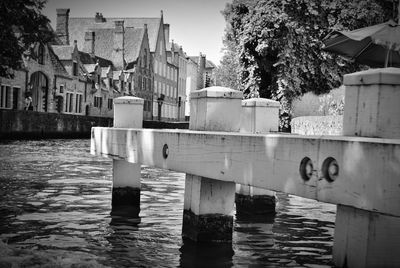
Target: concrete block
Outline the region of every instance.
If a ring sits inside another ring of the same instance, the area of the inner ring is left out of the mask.
[[[190,122],[189,129],[198,130],[228,131],[233,132],[239,131],[240,124],[241,102],[243,96],[243,92],[222,87],[210,87],[198,91],[192,92],[190,96],[191,102]]]
[[[128,96],[125,96],[114,99],[114,127],[123,128],[142,128],[143,116],[143,110],[144,100],[140,98]]]
[[[359,209],[347,206],[338,205],[335,226],[333,253],[333,258],[334,264],[338,267],[358,267],[363,268],[372,267],[400,267],[400,217],[397,217]]]
[[[385,138],[400,138],[400,68],[386,68],[382,69],[373,69],[352,74],[345,75],[344,79],[345,91],[345,105],[343,121],[343,135],[352,136],[374,137]]]

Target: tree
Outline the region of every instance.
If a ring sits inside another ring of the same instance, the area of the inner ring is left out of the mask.
[[[225,47],[223,56],[219,65],[215,70],[216,84],[218,86],[223,86],[234,89],[240,90],[241,86],[239,82],[239,72],[238,74],[239,66],[238,61],[233,44],[229,44],[229,41],[225,39],[224,42]]]
[[[13,71],[22,67],[22,56],[31,46],[37,42],[47,42],[51,40],[53,36],[52,32],[50,28],[48,18],[41,14],[41,10],[43,9],[45,2],[44,0],[0,0],[0,77],[13,78]]]
[[[280,101],[283,106],[283,112],[290,114],[290,104],[292,99],[306,92],[311,91],[318,94],[326,92],[341,85],[341,78],[343,74],[360,70],[362,66],[338,56],[324,52],[322,40],[331,30],[351,30],[383,22],[392,17],[392,2],[377,0],[356,0],[352,1],[342,0],[234,0],[232,4],[228,4],[223,12],[227,23],[225,38],[235,45],[231,52],[236,54],[240,82],[242,89],[247,96],[259,95],[266,98],[272,98]]]

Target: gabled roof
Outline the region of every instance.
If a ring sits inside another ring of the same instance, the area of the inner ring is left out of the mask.
[[[87,18],[75,18],[71,17],[69,20],[69,41],[77,40],[78,44],[78,47],[82,48],[84,43],[84,38],[85,32],[89,30],[104,29],[111,29],[115,27],[115,21],[124,21],[124,27],[127,28],[131,27],[138,28],[143,28],[145,23],[146,25],[147,23],[150,51],[153,52],[156,50],[157,40],[161,24],[161,18],[104,18],[104,22],[95,22],[95,17]]]
[[[126,28],[125,31],[125,59],[127,63],[133,62],[136,61],[139,56],[140,52],[140,49],[143,41],[145,30],[144,28]]]
[[[60,61],[59,57],[57,55],[54,51],[51,45],[47,45],[50,57],[50,59],[57,73],[66,76],[68,76],[68,73],[63,65]]]
[[[144,28],[135,28],[129,27],[125,29],[124,36],[124,49],[125,47],[124,55],[126,63],[128,64],[136,61],[140,53],[140,49],[143,41],[145,31]],[[109,29],[99,29],[95,30],[95,54],[106,59],[113,60],[114,38],[114,33],[115,29],[111,28]]]
[[[102,67],[106,67],[113,66],[113,65],[112,61],[109,60],[97,55],[92,55],[92,54],[80,51],[79,52],[79,58],[82,64],[95,64],[100,63],[98,64]]]
[[[70,45],[53,45],[51,46],[55,54],[58,56],[59,60],[72,60],[72,54],[74,50],[74,46]]]
[[[96,69],[97,64],[84,64],[85,69],[89,72],[87,73],[93,73]]]

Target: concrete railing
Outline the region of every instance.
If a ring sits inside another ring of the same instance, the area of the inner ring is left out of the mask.
[[[114,158],[114,187],[126,189],[115,193],[133,202],[122,202],[120,206],[137,205],[137,195],[140,191],[140,178],[137,167],[133,168],[127,163],[144,164],[187,173],[185,186],[183,236],[196,241],[229,241],[232,236],[232,214],[235,191],[235,183],[269,190],[280,191],[337,205],[333,253],[334,264],[340,267],[400,267],[400,116],[400,69],[386,68],[345,75],[346,101],[344,117],[344,136],[308,136],[281,134],[253,134],[255,129],[239,132],[244,125],[240,122],[241,115],[246,113],[241,106],[241,93],[233,90],[211,87],[192,94],[190,130],[145,130],[129,124],[113,128],[92,128],[91,153]],[[122,111],[126,119],[136,123],[129,117],[142,116],[129,105],[140,105],[139,101],[125,104],[128,110]],[[256,123],[256,113],[249,113],[253,118]],[[120,116],[116,111],[116,118]]]

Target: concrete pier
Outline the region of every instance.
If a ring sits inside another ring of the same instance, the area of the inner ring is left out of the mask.
[[[198,242],[230,242],[232,238],[235,184],[251,186],[254,194],[259,188],[282,192],[337,205],[333,252],[333,262],[338,267],[400,267],[400,104],[400,69],[387,68],[370,70],[345,76],[346,96],[344,119],[344,136],[312,136],[239,132],[241,128],[240,120],[242,92],[218,87],[209,88],[192,93],[190,130],[162,130],[129,128],[141,113],[143,101],[135,99],[122,99],[120,108],[116,102],[115,112],[120,110],[125,119],[118,122],[116,114],[116,128],[92,128],[91,154],[114,158],[114,174],[113,209],[134,204],[140,190],[140,177],[134,167],[124,161],[137,165],[143,164],[186,173],[187,178],[185,186],[183,226],[182,237]]]
[[[253,99],[242,100],[242,108],[240,130],[241,133],[264,133],[277,132],[279,124],[279,102],[272,100],[260,98],[255,98]],[[236,208],[236,213],[238,217],[255,217],[270,216],[275,213],[276,199],[276,195],[274,191],[257,188],[250,186],[252,179],[250,179],[249,184],[244,186],[240,184],[236,185],[236,194],[235,198]]]
[[[235,191],[235,183],[217,180],[204,177],[186,174],[183,221],[182,237],[197,242],[231,242],[233,229],[233,214]],[[191,93],[191,115],[189,128],[193,130],[231,131],[235,132],[239,131],[240,123],[240,108],[242,96],[242,92],[220,87],[212,87]]]
[[[113,178],[112,201],[112,215],[135,217],[138,217],[140,211],[141,167],[140,163],[130,163],[124,160],[113,159]],[[114,99],[114,128],[142,128],[143,110],[143,99],[126,96]]]
[[[400,215],[392,215],[375,211],[365,210],[346,205],[338,204],[335,226],[333,253],[333,260],[336,266],[341,267],[400,267]],[[399,139],[400,135],[400,68],[385,68],[383,69],[373,69],[356,73],[345,75],[344,79],[345,91],[345,106],[343,124],[343,135],[350,136],[356,136],[386,138]],[[369,169],[374,169],[375,163],[364,163],[370,167],[357,171],[361,174]],[[382,188],[376,188],[375,192],[376,196],[382,195]],[[397,182],[393,187],[400,187],[400,177],[397,177]],[[375,180],[380,180],[388,174],[382,173]],[[384,162],[388,155],[377,155]],[[394,152],[400,158],[399,150]],[[369,184],[369,180],[365,180],[364,184]],[[361,162],[364,155],[359,155]]]

